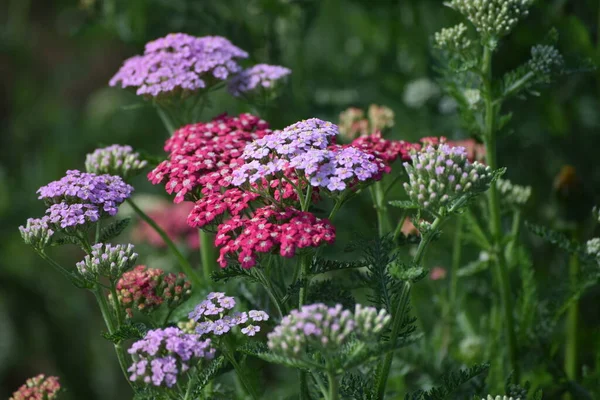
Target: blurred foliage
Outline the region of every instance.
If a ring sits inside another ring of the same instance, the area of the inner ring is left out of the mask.
[[[265,117],[277,128],[313,115],[336,122],[339,112],[350,106],[365,108],[371,103],[388,105],[397,114],[392,136],[408,140],[441,135],[454,139],[466,138],[455,110],[439,90],[428,90],[425,97],[415,100],[415,83],[427,82],[427,88],[435,87],[436,63],[431,54],[431,36],[440,28],[456,22],[457,15],[436,0],[391,1],[327,0],[238,0],[216,1],[170,0],[8,0],[0,3],[0,130],[0,398],[5,398],[29,376],[41,373],[60,375],[69,399],[125,399],[127,392],[108,342],[102,338],[100,317],[90,293],[82,293],[56,274],[22,243],[16,226],[44,211],[34,192],[40,186],[63,175],[66,169],[82,168],[85,154],[101,144],[124,143],[160,156],[165,133],[153,109],[127,91],[108,88],[107,83],[125,58],[142,51],[144,43],[173,31],[198,35],[222,35],[250,53],[251,60],[284,65],[294,70],[287,90]],[[600,71],[567,77],[526,103],[516,98],[507,105],[514,113],[511,135],[500,140],[499,163],[508,167],[507,175],[514,183],[532,185],[534,197],[526,218],[568,232],[582,226],[581,220],[598,201],[594,191],[600,184],[596,150],[600,145]],[[600,65],[599,19],[600,7],[596,0],[549,0],[538,2],[527,19],[502,45],[494,69],[500,73],[513,69],[528,57],[529,49],[554,26],[560,34],[558,46],[571,66],[588,57]],[[565,275],[567,255],[532,236],[527,236],[532,248],[533,263],[541,292]],[[356,199],[353,207],[339,213],[338,253],[355,230],[375,232],[375,212],[365,199]],[[597,346],[600,317],[597,306],[600,293],[597,286],[582,299],[581,348]],[[413,303],[425,333],[439,316],[433,310],[444,281],[434,281],[415,290]],[[205,114],[205,119],[224,112],[235,113],[246,110],[243,105],[221,92]],[[444,238],[428,256],[427,264],[433,266],[449,258],[450,238]],[[163,269],[170,259],[141,251],[141,261]],[[163,193],[140,177],[134,183],[138,192]],[[79,252],[65,251],[57,257],[69,266],[83,256]],[[576,175],[554,179],[565,165],[571,165]],[[581,352],[583,365],[594,364],[594,352]],[[411,390],[429,389],[426,379],[420,379]],[[486,290],[479,280],[465,282]],[[439,365],[432,373],[441,376]],[[556,398],[550,391],[545,398]]]

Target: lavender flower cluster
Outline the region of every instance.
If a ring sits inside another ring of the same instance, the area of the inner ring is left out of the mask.
[[[131,374],[129,379],[134,382],[138,381],[156,386],[166,386],[170,388],[176,384],[179,377],[203,359],[208,360],[214,358],[215,350],[211,345],[211,339],[201,340],[199,335],[186,333],[177,328],[170,327],[148,331],[144,338],[134,343],[128,351],[135,360],[128,370]]]
[[[39,250],[47,247],[51,240],[54,232],[48,225],[48,216],[38,219],[29,218],[24,226],[20,226],[19,230],[24,242]]]
[[[357,180],[362,181],[375,177],[380,173],[382,166],[376,161],[374,156],[352,147],[330,146],[333,138],[338,134],[338,128],[335,124],[315,118],[298,122],[255,141],[247,145],[243,154],[246,163],[234,170],[232,184],[238,186],[248,183],[252,184],[264,178],[268,178],[291,168],[295,169],[298,176],[302,176],[301,171],[306,179],[312,186],[326,188],[331,191],[341,191],[346,189],[351,181]]]
[[[229,92],[234,96],[238,97],[245,93],[253,91],[257,89],[273,89],[277,82],[291,74],[291,70],[282,66],[263,64],[258,64],[244,70],[232,79],[228,87]]]
[[[248,312],[235,312],[230,315],[227,314],[235,307],[236,303],[235,299],[226,295],[221,292],[213,292],[208,295],[206,299],[196,306],[194,310],[189,314],[189,318],[198,324],[195,325],[195,331],[200,335],[207,335],[212,334],[217,336],[221,336],[230,332],[232,328],[242,326],[241,331],[244,335],[253,336],[260,331],[260,326],[250,323],[267,321],[270,317],[266,312],[257,310],[252,310]]]
[[[139,173],[147,165],[147,161],[140,159],[139,153],[133,151],[131,146],[124,146],[115,144],[104,148],[100,148],[91,153],[86,156],[85,166],[87,173],[116,175],[126,179]]]
[[[216,82],[226,80],[230,75],[240,72],[242,68],[238,64],[236,59],[249,57],[247,53],[234,45],[228,40],[222,37],[216,36],[196,37],[181,33],[174,33],[146,44],[144,54],[133,57],[125,61],[123,65],[117,73],[109,82],[110,86],[132,87],[137,88],[136,94],[154,97],[172,93],[177,91],[192,92],[208,87]]]
[[[84,259],[76,264],[79,273],[86,279],[90,281],[95,282],[99,276],[104,276],[114,281],[120,277],[125,272],[132,268],[137,260],[138,254],[133,251],[134,246],[130,244],[126,245],[115,245],[98,243],[92,247],[91,254],[86,255]]]
[[[49,216],[48,221],[63,229],[77,226],[96,221],[106,215],[114,216],[118,211],[118,206],[133,193],[133,187],[127,184],[118,176],[106,175],[98,175],[90,173],[83,173],[77,170],[68,170],[66,176],[38,189],[39,198],[45,201],[49,206],[46,212]]]
[[[282,319],[281,323],[268,335],[268,346],[271,351],[289,357],[301,357],[308,347],[322,353],[335,353],[339,351],[340,346],[349,341],[351,337],[367,342],[376,341],[389,322],[391,318],[384,309],[378,311],[372,307],[364,307],[357,303],[355,311],[345,310],[339,304],[334,307],[328,307],[324,304],[318,303],[304,306],[299,310],[292,310],[290,314]]]
[[[468,154],[464,147],[453,147],[444,143],[437,145],[429,145],[420,151],[412,153],[412,164],[404,162],[404,166],[408,173],[410,183],[404,183],[404,187],[409,196],[411,201],[423,208],[437,213],[441,207],[448,206],[459,197],[465,194],[473,194],[487,189],[492,181],[494,175],[491,168],[478,162],[470,163],[467,158]]]

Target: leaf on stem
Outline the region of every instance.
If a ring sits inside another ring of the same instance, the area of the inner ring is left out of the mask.
[[[126,228],[130,222],[132,218],[126,218],[115,221],[109,225],[103,228],[100,233],[98,242],[104,243],[113,239],[120,235]]]

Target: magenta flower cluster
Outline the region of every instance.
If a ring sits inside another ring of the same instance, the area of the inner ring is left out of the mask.
[[[206,299],[196,306],[194,310],[189,314],[189,318],[198,323],[196,327],[196,332],[201,335],[212,335],[221,336],[228,333],[235,327],[240,327],[243,334],[249,336],[253,336],[260,331],[260,326],[252,323],[267,321],[270,317],[266,312],[257,310],[251,310],[248,312],[234,312],[229,314],[236,304],[235,299],[220,292],[213,292],[208,295]]]
[[[144,54],[135,56],[125,61],[120,69],[109,82],[110,86],[132,87],[136,89],[136,94],[154,97],[179,91],[186,92],[192,92],[208,87],[217,82],[225,80],[231,75],[240,72],[242,68],[237,64],[237,59],[249,57],[247,53],[234,45],[227,39],[217,36],[196,37],[181,33],[174,33],[146,44]]]
[[[134,343],[128,351],[135,360],[128,370],[131,374],[129,379],[134,382],[141,382],[158,386],[174,387],[180,376],[203,360],[210,360],[214,358],[215,350],[211,345],[211,339],[200,340],[200,335],[186,333],[178,328],[169,327],[162,329],[156,329],[147,332],[144,338]]]
[[[245,93],[253,91],[257,89],[272,89],[276,84],[280,80],[291,74],[291,70],[282,66],[263,64],[258,64],[244,70],[233,78],[229,84],[228,89],[232,95],[238,97]]]
[[[310,348],[323,354],[338,352],[341,346],[348,342],[352,338],[367,342],[376,341],[389,322],[391,317],[383,309],[378,312],[374,307],[367,307],[357,304],[354,311],[344,310],[340,304],[333,307],[329,307],[321,303],[303,306],[300,310],[292,310],[268,336],[268,347],[274,352],[289,357],[297,357],[302,358],[303,354]]]
[[[332,141],[338,133],[338,127],[331,123],[314,118],[295,123],[281,131],[277,131],[247,145],[243,154],[246,163],[233,171],[232,184],[238,186],[248,183],[252,184],[262,179],[273,177],[291,168],[300,176],[304,177],[312,186],[325,188],[331,191],[343,191],[357,181],[364,181],[368,179],[378,179],[387,166],[373,155],[353,147],[345,147],[332,145]]]
[[[48,221],[62,228],[76,227],[90,222],[94,222],[106,215],[114,216],[118,211],[118,206],[129,197],[133,191],[133,187],[127,184],[119,176],[105,175],[98,175],[90,173],[84,173],[77,170],[68,170],[66,176],[38,189],[39,198],[45,201],[49,206],[47,211]]]

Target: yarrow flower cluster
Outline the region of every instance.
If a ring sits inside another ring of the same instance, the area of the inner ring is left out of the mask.
[[[284,78],[291,74],[291,70],[282,66],[263,64],[258,64],[244,70],[233,78],[230,82],[228,89],[232,95],[237,97],[243,94],[254,91],[258,89],[267,90],[271,90]]]
[[[25,226],[20,226],[19,229],[21,235],[25,243],[30,245],[37,249],[42,249],[46,247],[50,244],[54,231],[48,226],[48,217],[44,217],[40,219],[29,218],[27,221]]]
[[[133,151],[131,146],[124,146],[115,144],[104,148],[100,148],[91,153],[86,156],[85,166],[88,173],[117,175],[125,179],[137,175],[147,165],[147,161],[140,159],[139,153]]]
[[[190,297],[191,293],[191,285],[183,273],[166,273],[160,269],[148,268],[142,265],[138,265],[132,270],[124,273],[117,283],[116,288],[119,303],[123,305],[128,318],[132,318],[134,308],[144,313],[148,314],[154,311],[165,303],[169,308],[174,309]]]
[[[118,206],[129,197],[133,191],[133,187],[127,184],[118,176],[106,175],[98,175],[91,173],[85,173],[75,170],[68,170],[66,176],[38,189],[39,198],[45,201],[49,206],[47,211],[48,221],[63,229],[80,226],[90,222],[94,222],[107,215],[112,216],[118,212]]]
[[[228,333],[235,327],[239,327],[243,335],[253,336],[261,330],[260,326],[252,323],[264,322],[268,320],[269,316],[266,312],[257,310],[251,310],[248,312],[234,312],[230,314],[236,304],[235,298],[227,296],[223,292],[213,292],[208,295],[206,299],[196,306],[194,310],[189,314],[189,318],[196,323],[195,330],[199,335],[212,335],[221,336]]]
[[[379,179],[386,168],[385,164],[371,155],[353,147],[331,146],[332,139],[338,134],[338,127],[332,123],[313,118],[308,120],[304,120],[287,127],[282,131],[277,131],[253,142],[246,146],[243,156],[247,162],[233,171],[232,184],[238,186],[248,183],[253,184],[267,178],[274,177],[291,168],[300,176],[300,170],[304,177],[312,186],[325,188],[332,192],[337,191],[342,191],[360,181],[364,181],[368,179]]]
[[[134,343],[127,352],[134,357],[134,362],[128,369],[131,381],[160,386],[172,387],[176,384],[180,376],[203,360],[210,360],[214,358],[215,350],[211,345],[211,339],[201,340],[200,335],[186,333],[178,328],[168,327],[169,328],[151,330],[147,332],[144,338]]]
[[[562,56],[554,46],[544,45],[537,45],[532,47],[531,52],[531,58],[528,63],[529,67],[540,77],[544,78],[549,76],[558,69],[560,69],[564,64],[564,60]]]
[[[250,268],[256,265],[258,257],[262,253],[278,252],[282,257],[292,257],[296,254],[296,250],[311,247],[317,247],[324,243],[332,244],[335,240],[335,228],[328,220],[319,218],[308,212],[304,212],[291,208],[280,211],[272,206],[266,206],[255,211],[251,219],[235,216],[219,226],[214,245],[220,247],[220,254],[218,261],[221,267],[226,267],[228,263],[227,257],[236,258],[243,268]]]
[[[393,111],[389,107],[371,104],[368,109],[367,114],[368,118],[365,118],[365,112],[359,108],[351,107],[340,113],[339,118],[339,131],[342,136],[349,140],[351,140],[359,136],[374,134],[383,130],[394,126],[394,120],[395,116]]]
[[[408,107],[417,109],[422,107],[430,100],[439,96],[440,92],[439,86],[431,80],[427,78],[419,78],[408,83],[405,88],[403,95],[403,101]]]
[[[46,377],[45,375],[41,374],[35,377],[27,379],[26,383],[19,388],[12,396],[9,400],[53,400],[57,399],[61,388],[58,378],[53,376]]]
[[[197,230],[187,224],[186,219],[194,206],[187,202],[176,204],[161,201],[151,206],[150,211],[147,211],[148,216],[154,220],[165,232],[172,241],[185,243],[190,249],[195,250],[199,249],[199,234]],[[145,242],[155,247],[163,248],[167,246],[163,239],[149,224],[142,220],[139,220],[132,231],[131,238],[136,243]]]
[[[157,97],[163,95],[170,95],[180,92],[184,94],[209,87],[217,82],[225,80],[233,74],[240,72],[242,68],[237,64],[237,59],[249,57],[247,53],[234,45],[227,39],[217,36],[195,37],[181,33],[173,33],[146,44],[144,54],[133,57],[125,61],[120,69],[109,82],[110,86],[132,87],[136,89],[136,94],[152,97]]]
[[[532,189],[530,186],[522,186],[514,184],[508,180],[502,179],[498,179],[496,183],[496,187],[501,195],[501,201],[509,206],[518,207],[522,206],[527,203],[531,195]]]
[[[354,140],[350,145],[366,153],[374,155],[378,159],[383,161],[388,165],[399,159],[403,161],[411,161],[410,150],[416,148],[415,144],[400,140],[390,140],[383,138],[380,132],[375,133],[367,136],[362,136]]]
[[[487,398],[482,398],[482,400],[520,400],[520,398],[516,398],[505,396],[499,396],[501,395],[496,396],[488,395]]]
[[[250,114],[242,114],[238,117],[219,116],[208,123],[198,123],[185,126],[177,130],[166,142],[164,149],[170,153],[168,159],[162,162],[152,171],[148,175],[148,179],[154,184],[166,182],[166,191],[170,194],[176,193],[174,201],[178,203],[190,196],[194,199],[194,190],[201,185],[201,178],[211,173],[219,172],[218,186],[228,187],[230,179],[230,165],[235,166],[242,163],[241,156],[246,145],[250,142],[269,134],[268,123]],[[208,190],[219,189],[211,186]]]
[[[528,10],[533,0],[451,0],[447,4],[452,8],[463,14],[475,27],[480,34],[490,37],[499,37],[507,35],[514,27],[520,19],[528,15]]]
[[[271,351],[289,357],[301,357],[309,348],[323,354],[330,354],[338,352],[341,346],[349,341],[353,337],[361,341],[370,342],[377,341],[378,337],[384,330],[391,318],[385,310],[378,311],[373,307],[367,307],[357,304],[354,311],[344,310],[340,304],[333,307],[328,307],[324,304],[319,303],[304,306],[299,310],[292,310],[268,336],[268,346]]]
[[[423,208],[437,213],[441,207],[445,207],[462,195],[470,193],[474,194],[487,189],[493,178],[493,171],[488,167],[478,162],[470,163],[467,158],[466,148],[460,147],[453,147],[445,143],[437,145],[429,145],[420,151],[412,153],[412,164],[404,163],[409,176],[409,183],[405,183],[404,187],[408,194],[411,201]]]
[[[225,190],[223,193],[216,191],[207,194],[197,201],[194,207],[188,215],[187,222],[190,227],[201,228],[209,224],[213,224],[222,222],[224,214],[227,213],[232,216],[240,216],[242,212],[248,208],[251,201],[256,199],[260,196],[256,193],[241,190],[236,188]]]
[[[472,45],[471,41],[468,37],[466,24],[461,23],[457,25],[449,28],[444,28],[439,32],[435,33],[434,40],[435,38],[435,46],[441,50],[445,50],[451,53],[462,53],[469,49]]]
[[[586,242],[586,246],[585,249],[587,254],[590,255],[594,256],[600,259],[600,238],[592,238]]]
[[[117,244],[117,245],[99,243],[92,246],[91,254],[86,255],[84,259],[76,264],[79,273],[86,279],[90,281],[96,281],[99,276],[103,276],[115,281],[125,272],[132,268],[139,255],[133,251],[134,246],[130,244],[126,245]]]

